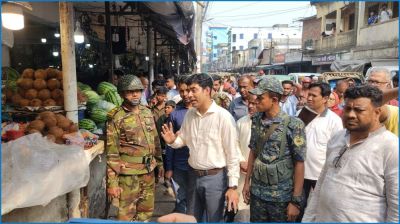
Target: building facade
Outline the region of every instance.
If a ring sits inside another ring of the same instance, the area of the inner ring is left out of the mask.
[[[331,71],[331,67],[332,63],[338,63],[342,61],[346,61],[346,63],[361,63],[365,64],[364,71],[376,61],[387,61],[388,65],[397,65],[398,53],[398,2],[345,2],[311,2],[316,8],[317,14],[315,18],[303,20],[303,53],[312,58],[312,66],[316,68],[316,72],[320,72]],[[368,24],[368,17],[372,11],[379,15],[385,3],[393,14],[389,20],[382,22],[378,20],[376,24]],[[317,30],[314,28],[320,23],[319,35],[316,39]],[[307,30],[312,32],[305,32]]]

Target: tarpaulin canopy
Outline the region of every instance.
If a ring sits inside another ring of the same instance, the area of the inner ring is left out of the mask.
[[[179,2],[143,2],[143,4],[156,14],[175,31],[177,37],[182,44],[187,45],[193,39],[192,34],[193,34],[194,16],[194,7],[192,2],[188,1],[181,1]]]
[[[335,60],[331,65],[330,67],[331,71],[338,72],[363,72],[364,70],[365,65],[370,63],[372,61],[368,60]]]

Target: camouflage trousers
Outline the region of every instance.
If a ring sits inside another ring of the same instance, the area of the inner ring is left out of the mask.
[[[119,176],[119,185],[123,190],[120,198],[119,205],[118,220],[131,221],[149,221],[152,216],[154,208],[155,179],[154,174],[154,170],[148,174],[138,175],[123,175]]]
[[[250,200],[250,222],[255,222],[259,223],[264,222],[287,222],[287,210],[288,202],[271,202],[262,200],[252,194],[251,193]]]

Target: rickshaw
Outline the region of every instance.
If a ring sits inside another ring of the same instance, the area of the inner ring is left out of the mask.
[[[352,80],[354,81],[356,86],[359,85],[364,84],[365,80],[365,79],[362,73],[356,72],[326,72],[319,76],[319,80],[320,80],[327,83],[331,86],[331,89],[334,89],[336,87],[336,83],[340,80]]]

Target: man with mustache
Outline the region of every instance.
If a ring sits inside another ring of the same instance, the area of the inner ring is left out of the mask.
[[[330,139],[327,145],[327,152],[326,161],[318,180],[314,193],[311,198],[302,221],[309,222],[399,222],[398,205],[398,172],[399,168],[398,151],[399,144],[398,137],[386,129],[379,121],[383,99],[381,90],[372,86],[360,86],[347,89],[344,95],[345,103],[343,114],[343,124],[346,129],[338,132]]]
[[[167,144],[173,148],[179,148],[188,145],[190,154],[188,162],[190,166],[189,171],[188,198],[188,215],[194,215],[198,221],[209,222],[223,222],[224,202],[227,202],[228,211],[232,210],[237,211],[238,197],[237,188],[239,176],[239,169],[240,151],[238,144],[235,121],[228,111],[218,105],[212,100],[211,95],[213,84],[213,80],[209,75],[201,73],[192,75],[189,80],[189,95],[193,108],[187,112],[180,130],[177,134],[174,134],[172,124],[163,126],[162,136]]]
[[[110,201],[118,201],[118,220],[133,221],[149,221],[152,216],[154,208],[154,202],[155,178],[154,169],[157,167],[159,171],[158,178],[163,176],[163,167],[160,143],[152,113],[148,108],[140,104],[141,96],[144,88],[139,78],[132,75],[126,75],[121,77],[118,83],[118,90],[124,101],[122,105],[114,109],[109,112],[109,119],[107,123],[107,144],[106,148],[107,160],[107,194]]]

